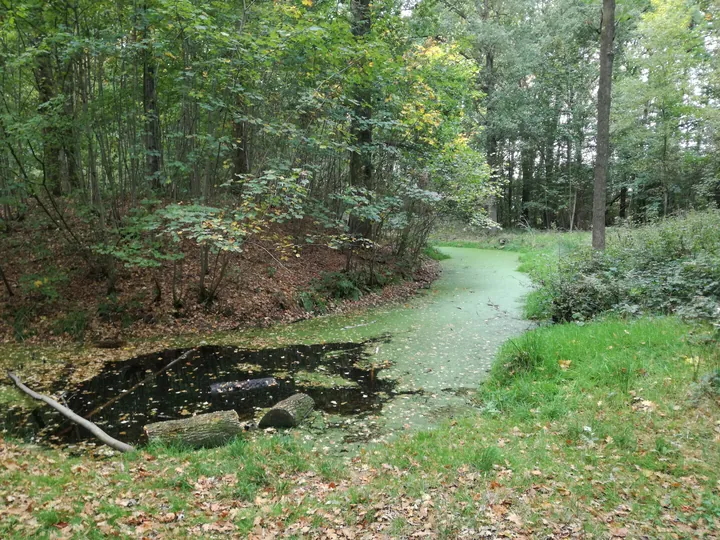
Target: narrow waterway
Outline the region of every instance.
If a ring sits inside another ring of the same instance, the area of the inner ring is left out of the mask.
[[[530,284],[526,275],[517,272],[518,254],[510,252],[461,248],[441,248],[452,258],[442,261],[443,274],[428,293],[404,305],[378,309],[355,316],[312,320],[293,329],[306,339],[313,335],[330,342],[361,341],[386,335],[391,336],[389,342],[369,345],[376,364],[390,366],[380,373],[380,377],[394,380],[396,393],[375,416],[351,427],[359,438],[382,439],[401,430],[427,427],[443,419],[467,413],[472,407],[471,394],[485,378],[499,348],[506,340],[523,332],[531,324],[522,318],[522,302]]]
[[[444,419],[465,414],[472,409],[472,393],[486,376],[500,344],[525,330],[529,323],[522,319],[522,297],[528,290],[528,278],[516,271],[517,255],[510,252],[456,248],[441,248],[450,258],[442,262],[443,276],[427,291],[406,303],[386,306],[347,316],[327,316],[288,325],[207,336],[207,343],[197,336],[187,344],[201,347],[186,361],[168,370],[146,384],[138,385],[150,372],[155,372],[184,352],[185,348],[170,349],[107,365],[101,373],[73,388],[58,387],[69,406],[82,415],[93,414],[93,420],[111,434],[131,442],[142,442],[143,424],[216,410],[235,409],[243,420],[252,421],[261,410],[298,391],[312,395],[319,410],[296,433],[316,444],[319,448],[349,450],[353,445],[385,440],[399,432],[429,427]],[[88,436],[46,408],[38,408],[30,414],[25,410],[11,411],[4,425],[17,427],[33,440],[72,444]],[[277,383],[254,392],[217,396],[210,391],[210,384],[262,378],[273,378]],[[129,388],[135,389],[129,395],[96,413],[95,409]]]

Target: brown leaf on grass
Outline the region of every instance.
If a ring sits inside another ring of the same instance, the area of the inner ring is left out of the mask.
[[[516,513],[512,512],[508,514],[506,519],[512,523],[519,527],[523,527],[523,520]]]
[[[501,504],[496,504],[491,506],[491,508],[493,512],[496,516],[502,516],[508,513],[508,508],[505,506]]]

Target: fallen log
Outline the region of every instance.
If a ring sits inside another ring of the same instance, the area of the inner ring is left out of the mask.
[[[212,447],[224,444],[237,435],[244,431],[244,427],[240,421],[237,412],[233,410],[227,410],[203,414],[184,419],[167,421],[144,425],[144,430],[150,442],[179,443],[194,447]]]
[[[135,451],[133,447],[110,436],[95,424],[81,417],[68,408],[60,404],[49,397],[35,392],[22,383],[18,377],[12,372],[7,372],[8,376],[15,384],[18,388],[34,399],[44,402],[59,412],[73,422],[83,427],[89,431],[98,439],[110,447],[122,452],[128,452]]]
[[[309,396],[302,393],[298,393],[278,403],[263,416],[258,425],[259,428],[276,427],[295,427],[301,423],[314,408],[314,400]]]
[[[215,395],[238,392],[247,392],[265,388],[277,386],[278,382],[275,378],[269,377],[267,378],[253,379],[241,381],[232,381],[220,383],[213,383],[210,387],[211,394]]]

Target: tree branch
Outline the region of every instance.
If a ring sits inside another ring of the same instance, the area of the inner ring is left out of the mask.
[[[133,452],[135,448],[110,436],[93,423],[81,417],[68,408],[60,404],[49,397],[35,392],[23,384],[17,376],[8,370],[7,375],[15,384],[22,391],[34,399],[44,402],[73,422],[83,427],[92,433],[98,439],[105,444],[121,452]]]

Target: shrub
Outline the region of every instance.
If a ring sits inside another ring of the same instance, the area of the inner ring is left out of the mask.
[[[22,342],[33,334],[33,330],[29,327],[36,317],[36,313],[34,307],[30,306],[19,306],[8,311],[5,318],[11,325],[13,329],[13,334],[16,341]]]
[[[424,249],[423,254],[427,257],[434,260],[439,261],[450,259],[450,255],[444,253],[435,247],[429,246]]]
[[[143,306],[142,297],[138,296],[132,298],[127,302],[121,302],[117,296],[113,294],[108,296],[106,300],[98,304],[97,312],[100,320],[107,323],[121,322],[123,327],[127,327],[143,317]]]
[[[316,291],[311,289],[312,290],[300,291],[297,295],[298,303],[307,313],[325,313],[327,310],[327,302],[325,298]]]
[[[319,280],[314,285],[314,290],[324,293],[329,297],[337,299],[348,299],[357,300],[362,296],[366,286],[363,282],[362,276],[357,273],[335,272],[328,272],[323,274]]]
[[[19,282],[21,291],[27,295],[45,301],[51,302],[58,299],[60,295],[58,288],[68,281],[68,276],[56,269],[50,268],[45,274],[27,274],[20,277]]]
[[[585,320],[610,311],[628,314],[654,313],[659,314],[677,313],[689,318],[720,321],[720,212],[712,211],[704,213],[694,213],[637,228],[612,229],[609,234],[607,251],[597,254],[588,249],[577,250],[567,255],[553,272],[542,279],[540,291],[533,296],[533,310],[557,321]]]

